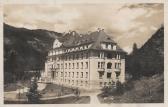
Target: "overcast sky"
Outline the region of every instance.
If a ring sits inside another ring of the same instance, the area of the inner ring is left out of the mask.
[[[35,5],[31,4],[27,5],[26,4],[22,5],[4,5],[4,22],[10,25],[18,27],[24,27],[30,29],[43,29],[52,30],[58,32],[67,32],[70,30],[75,30],[80,33],[85,33],[89,31],[94,31],[98,28],[103,28],[123,49],[129,53],[132,49],[132,45],[134,42],[138,44],[138,47],[141,47],[164,22],[164,8],[163,4],[118,4],[74,4],[44,5]]]

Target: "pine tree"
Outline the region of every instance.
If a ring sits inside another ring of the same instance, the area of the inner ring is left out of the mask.
[[[39,103],[40,94],[39,93],[37,90],[38,86],[37,83],[37,79],[36,78],[32,78],[31,85],[29,91],[26,96],[27,96],[28,100],[28,103],[36,104]]]
[[[133,49],[132,54],[134,55],[137,51],[138,50],[137,45],[135,42],[133,45]]]

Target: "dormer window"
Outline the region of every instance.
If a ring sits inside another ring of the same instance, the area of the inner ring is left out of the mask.
[[[108,49],[111,49],[111,44],[108,44]]]
[[[63,44],[57,39],[56,39],[53,44],[53,48],[57,48],[61,46]]]
[[[114,45],[113,48],[113,50],[116,50],[116,45]]]
[[[106,50],[108,48],[108,44],[106,44]]]

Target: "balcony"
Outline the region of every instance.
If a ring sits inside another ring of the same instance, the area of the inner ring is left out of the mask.
[[[107,72],[112,72],[112,69],[106,69]]]
[[[50,68],[51,71],[56,71],[60,68]]]
[[[121,68],[115,68],[115,70],[113,71],[117,72],[121,72]]]
[[[103,68],[97,68],[98,72],[105,72],[105,69]]]

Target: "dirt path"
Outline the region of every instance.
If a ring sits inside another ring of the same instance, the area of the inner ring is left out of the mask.
[[[97,96],[100,92],[101,94],[101,91],[97,91],[95,92],[81,93],[80,97],[81,96],[90,96],[90,104],[101,104]]]
[[[98,96],[97,98],[98,93],[92,93],[94,94],[90,94],[90,100],[91,98],[90,104],[100,104],[100,101],[98,100]]]

